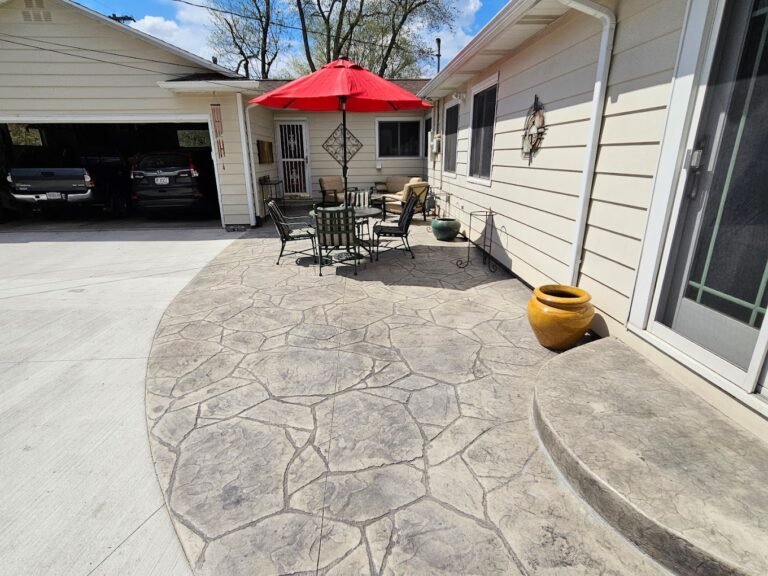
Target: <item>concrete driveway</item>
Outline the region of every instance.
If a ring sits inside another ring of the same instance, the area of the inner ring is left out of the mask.
[[[194,275],[237,236],[213,227],[130,223],[114,227],[55,224],[0,226],[0,555],[3,574],[48,575],[130,574],[171,576],[191,573],[166,511],[149,454],[144,405],[146,363],[156,326],[165,308]]]

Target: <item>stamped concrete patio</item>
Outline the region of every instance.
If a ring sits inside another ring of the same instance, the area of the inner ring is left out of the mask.
[[[205,575],[339,574],[610,574],[642,575],[667,573],[605,524],[561,481],[540,446],[531,418],[534,373],[553,355],[537,345],[524,316],[529,289],[502,271],[491,273],[478,260],[462,271],[454,262],[467,253],[463,243],[436,243],[424,225],[413,231],[416,259],[390,252],[352,277],[350,266],[320,278],[314,266],[296,264],[289,258],[274,266],[279,243],[265,227],[233,243],[203,270],[170,305],[157,331],[147,373],[147,416],[156,470],[182,544],[195,571]]]

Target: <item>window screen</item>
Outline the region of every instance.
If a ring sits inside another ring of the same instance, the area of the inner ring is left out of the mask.
[[[379,157],[420,157],[420,120],[413,121],[383,121],[378,123],[378,133]]]
[[[445,134],[443,146],[444,154],[444,170],[447,172],[456,173],[457,140],[459,113],[459,106],[458,104],[451,107],[446,110],[445,127]]]
[[[470,147],[470,176],[482,178],[490,178],[496,101],[497,86],[493,86],[475,94],[473,98],[472,123],[472,133]]]

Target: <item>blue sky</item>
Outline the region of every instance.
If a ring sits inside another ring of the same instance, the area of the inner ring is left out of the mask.
[[[104,14],[132,15],[137,21],[132,26],[209,59],[212,52],[206,41],[210,24],[209,14],[203,9],[193,7],[171,0],[79,0],[81,4]],[[440,33],[442,40],[443,64],[447,63],[501,8],[507,0],[456,0],[458,10],[454,32],[446,30]]]

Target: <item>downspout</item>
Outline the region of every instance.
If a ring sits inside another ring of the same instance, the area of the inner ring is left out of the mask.
[[[249,146],[249,156],[252,175],[251,180],[254,192],[255,209],[257,220],[262,220],[267,216],[263,211],[264,205],[262,197],[262,192],[258,185],[257,171],[255,167],[259,164],[253,148],[253,140],[251,118],[250,113],[252,109],[259,106],[258,104],[249,104],[245,109],[245,117],[247,134]]]
[[[585,163],[581,181],[578,207],[576,216],[574,241],[572,247],[569,271],[569,284],[576,285],[578,280],[586,231],[588,212],[595,171],[606,96],[616,23],[616,16],[610,9],[591,0],[559,0],[563,5],[598,19],[602,25],[600,49],[593,95]]]
[[[242,93],[238,92],[236,95],[236,99],[240,129],[241,144],[244,172],[245,186],[247,196],[250,226],[256,226],[256,214],[255,210],[253,182],[251,166],[251,159],[249,141],[247,133],[247,127]]]

